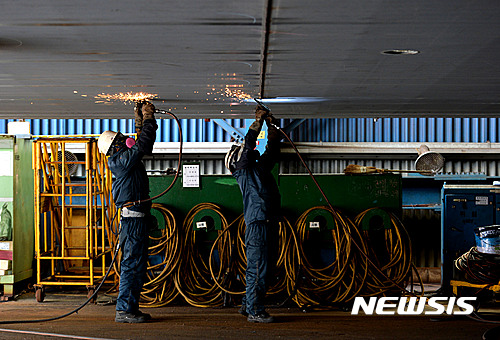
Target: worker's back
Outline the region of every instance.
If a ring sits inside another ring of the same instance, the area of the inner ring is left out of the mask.
[[[244,217],[247,224],[257,221],[271,220],[279,216],[281,197],[274,177],[266,165],[264,167],[257,161],[247,167],[235,171],[233,175],[236,179],[239,185],[242,194],[244,209]]]

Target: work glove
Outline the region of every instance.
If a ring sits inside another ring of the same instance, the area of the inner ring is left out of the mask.
[[[141,129],[142,129],[143,123],[142,104],[143,103],[137,102],[134,107],[134,111],[135,125],[136,130]]]
[[[278,121],[270,112],[265,118],[265,120],[269,128],[272,125],[278,126]]]
[[[155,119],[154,112],[155,114],[155,108],[153,104],[149,102],[145,102],[142,106],[142,112],[144,121],[145,120],[151,119]]]
[[[265,118],[268,116],[269,112],[261,107],[259,105],[256,109],[255,113],[255,117],[256,121],[260,122],[262,124]]]
[[[257,121],[255,121],[250,125],[249,129],[256,131],[256,132],[260,133],[260,132],[262,128],[262,122],[260,122],[256,120]]]
[[[265,119],[268,127],[268,140],[277,141],[281,140],[282,136],[280,131],[278,129],[278,121],[272,115],[268,115]]]

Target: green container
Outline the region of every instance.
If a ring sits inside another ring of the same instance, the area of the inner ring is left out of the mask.
[[[13,295],[13,283],[33,277],[32,265],[34,254],[34,177],[32,167],[32,141],[28,139],[17,138],[13,136],[0,136],[0,182],[0,224],[3,229],[11,228],[9,240],[0,240],[0,260],[10,260],[12,270],[0,276],[0,283],[3,287],[4,295],[8,297]]]

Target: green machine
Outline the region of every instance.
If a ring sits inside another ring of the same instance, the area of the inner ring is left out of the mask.
[[[392,174],[358,175],[330,174],[332,175],[315,175],[318,182],[333,206],[341,210],[350,217],[370,208],[376,207],[385,209],[399,216],[401,215],[402,203],[402,185],[401,176]],[[201,175],[199,179],[199,185],[195,187],[184,187],[181,176],[170,191],[154,202],[166,204],[181,221],[187,214],[191,208],[200,203],[212,203],[220,206],[229,222],[239,216],[242,212],[242,199],[240,190],[235,179],[229,175]],[[286,216],[292,224],[305,211],[313,207],[328,205],[309,175],[277,175],[277,181],[281,195],[282,214]],[[151,195],[156,195],[162,192],[171,182],[174,176],[150,176]]]
[[[31,140],[9,136],[0,136],[0,184],[0,285],[3,289],[3,295],[1,299],[6,300],[14,294],[14,283],[32,277],[32,264],[34,253],[34,186],[32,164],[32,147]]]

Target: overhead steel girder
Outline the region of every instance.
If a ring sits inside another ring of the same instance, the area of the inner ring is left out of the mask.
[[[231,137],[235,139],[235,141],[239,143],[243,142],[245,137],[245,133],[241,130],[232,126],[226,121],[223,119],[213,119],[214,122],[231,135]],[[284,132],[288,134],[294,129],[304,122],[306,120],[304,119],[295,119],[285,127],[283,129]]]
[[[214,122],[231,135],[231,136],[237,143],[241,143],[244,141],[245,133],[239,129],[232,126],[227,122],[223,119],[213,119]]]

